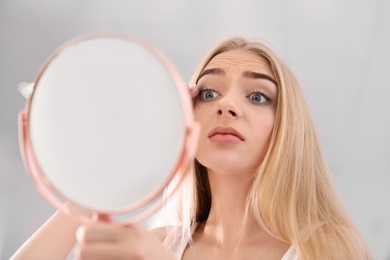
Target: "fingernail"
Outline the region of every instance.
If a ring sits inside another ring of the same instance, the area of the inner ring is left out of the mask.
[[[78,242],[83,242],[84,240],[85,230],[85,226],[81,226],[77,229],[76,236]]]

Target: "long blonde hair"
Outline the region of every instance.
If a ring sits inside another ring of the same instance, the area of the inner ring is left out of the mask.
[[[261,227],[273,236],[294,246],[301,259],[371,259],[368,248],[335,192],[334,186],[323,156],[313,122],[299,85],[295,77],[288,67],[265,45],[259,42],[249,41],[240,37],[234,37],[226,40],[219,44],[206,58],[193,76],[191,83],[196,83],[198,77],[213,57],[221,53],[237,49],[243,49],[248,50],[266,60],[274,74],[279,89],[275,117],[275,124],[267,153],[253,181],[247,200],[247,213],[253,214]],[[195,160],[180,189],[177,193],[176,200],[171,200],[170,210],[174,210],[178,221],[174,224],[181,226],[182,236],[189,240],[191,239],[191,228],[194,224],[207,220],[211,205],[211,192],[207,176],[207,169]]]

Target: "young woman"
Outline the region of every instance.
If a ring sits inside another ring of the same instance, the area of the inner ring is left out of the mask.
[[[233,38],[225,41],[215,48],[200,66],[191,83],[195,85],[191,90],[194,102],[194,114],[201,127],[198,149],[191,172],[167,208],[174,215],[169,220],[175,220],[173,226],[147,231],[136,225],[121,228],[102,223],[81,226],[77,232],[78,242],[77,255],[79,259],[296,259],[371,259],[369,251],[355,226],[337,197],[323,157],[310,115],[297,81],[285,64],[269,49],[260,43],[248,41],[242,38]],[[61,213],[57,213],[15,254],[15,258],[31,257],[46,258],[64,258],[76,240],[72,235],[79,225]]]

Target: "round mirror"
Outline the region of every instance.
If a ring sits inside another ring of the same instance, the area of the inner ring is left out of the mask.
[[[143,42],[128,36],[103,34],[79,37],[70,41],[53,53],[45,63],[35,79],[33,91],[27,102],[25,110],[20,114],[21,126],[21,143],[24,160],[27,168],[42,194],[57,207],[84,220],[90,220],[96,215],[107,216],[119,222],[137,221],[149,215],[161,206],[164,191],[169,184],[178,186],[186,168],[193,159],[198,129],[193,119],[191,100],[186,86],[170,63],[160,52]],[[71,207],[61,207],[66,201]]]

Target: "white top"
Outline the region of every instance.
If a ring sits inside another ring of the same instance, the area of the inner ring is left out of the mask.
[[[189,242],[188,240],[184,240],[181,234],[181,230],[179,228],[175,228],[170,231],[170,234],[164,239],[163,244],[166,249],[174,255],[176,260],[181,260],[185,250]],[[296,251],[292,244],[281,259],[282,260],[298,260],[298,256]],[[175,237],[176,234],[176,241],[170,247],[169,243],[171,238]],[[193,233],[196,229],[196,225],[192,230]]]

